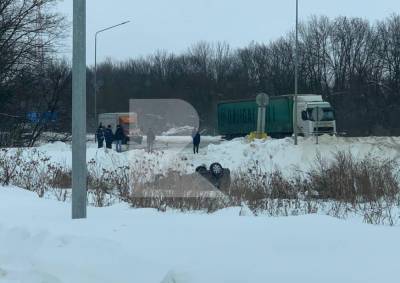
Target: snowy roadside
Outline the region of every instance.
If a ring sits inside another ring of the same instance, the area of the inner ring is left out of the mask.
[[[186,214],[174,212],[161,213],[148,209],[130,209],[125,205],[117,205],[106,208],[89,208],[87,221],[70,221],[70,206],[64,203],[36,198],[36,194],[15,188],[0,187],[0,244],[0,282],[56,283],[61,282],[161,282],[165,283],[230,282],[325,282],[329,283],[346,282],[396,282],[398,263],[400,228],[366,225],[354,220],[341,221],[327,216],[312,215],[296,217],[273,218],[257,217],[239,217],[239,208],[229,208],[210,215],[204,214]]]
[[[222,209],[210,214],[198,212],[180,212],[168,209],[163,213],[150,209],[132,209],[127,203],[118,203],[105,208],[88,207],[88,220],[82,221],[70,221],[70,203],[37,197],[37,194],[14,187],[0,187],[0,278],[0,282],[48,283],[71,282],[152,282],[173,283],[234,282],[344,282],[395,282],[397,275],[400,227],[364,225],[362,215],[349,215],[346,221],[323,215],[328,212],[321,209],[315,214],[293,217],[268,217],[268,211],[261,211],[257,217],[250,217],[253,213],[247,208],[233,207]],[[243,138],[209,145],[198,155],[193,155],[181,137],[170,137],[177,146],[151,154],[137,149],[119,154],[113,151],[98,150],[95,144],[88,142],[87,161],[93,160],[102,167],[110,169],[135,163],[140,167],[154,167],[155,173],[172,169],[182,172],[189,172],[202,163],[209,164],[216,161],[236,172],[248,170],[256,160],[264,170],[272,170],[278,166],[288,176],[295,170],[307,170],[318,154],[329,159],[336,151],[347,151],[360,158],[369,155],[382,158],[398,158],[400,138],[344,138],[322,137],[320,145],[315,146],[312,139],[301,139],[298,147],[293,146],[291,139],[258,141],[250,143]],[[50,157],[51,162],[56,162],[68,168],[71,163],[71,145],[57,142],[43,145],[35,149],[23,149],[22,153],[28,161],[31,153],[36,150]],[[286,209],[284,203],[291,203],[275,200],[281,203],[275,207]]]
[[[147,154],[144,149],[135,149],[119,154],[114,151],[106,152],[102,149],[98,150],[95,143],[87,143],[87,161],[94,160],[103,167],[110,169],[131,163],[144,162],[150,159],[158,171],[164,172],[170,169],[186,172],[192,172],[198,166],[204,164],[209,165],[216,161],[233,171],[247,170],[257,160],[262,168],[267,172],[277,168],[281,169],[285,175],[297,170],[304,171],[311,167],[319,153],[323,158],[331,158],[335,152],[342,151],[351,152],[354,156],[362,158],[367,155],[382,158],[393,158],[400,159],[400,137],[383,137],[349,138],[324,136],[320,138],[320,144],[315,146],[315,140],[311,138],[306,139],[300,138],[298,147],[294,146],[291,138],[281,139],[270,139],[263,141],[248,142],[243,137],[232,141],[224,141],[219,143],[219,138],[209,137],[204,137],[210,144],[200,150],[200,155],[193,155],[190,145],[190,137],[176,137],[159,137],[170,146],[157,150],[155,154]],[[52,161],[67,167],[71,167],[71,145],[67,143],[57,142],[46,144],[36,148],[50,157]],[[23,149],[28,153],[32,149]]]

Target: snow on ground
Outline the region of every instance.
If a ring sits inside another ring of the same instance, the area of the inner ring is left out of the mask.
[[[188,214],[173,212],[161,213],[147,209],[132,209],[122,204],[106,208],[89,208],[87,220],[70,221],[70,204],[37,198],[35,194],[15,188],[0,187],[0,282],[43,283],[79,282],[90,283],[129,282],[180,283],[263,282],[286,283],[300,282],[315,283],[361,282],[365,283],[388,282],[398,282],[400,228],[366,225],[354,220],[343,221],[325,216],[310,215],[297,217],[275,218],[239,216],[239,209],[234,208],[223,210],[211,215],[194,213]]]
[[[191,126],[184,126],[180,127],[175,127],[171,128],[166,131],[162,133],[162,136],[181,136],[185,135],[189,136],[191,135],[194,128]]]
[[[203,164],[209,165],[213,162],[219,162],[224,166],[234,171],[246,169],[258,160],[261,167],[267,170],[278,168],[289,174],[295,170],[307,170],[313,163],[317,154],[320,153],[322,157],[329,158],[337,151],[349,151],[359,158],[369,154],[376,157],[385,158],[400,158],[400,137],[380,137],[352,138],[324,136],[320,138],[320,144],[316,146],[314,138],[299,138],[299,146],[294,146],[292,138],[280,139],[268,139],[264,141],[249,142],[243,138],[236,139],[232,141],[224,141],[220,142],[219,137],[203,137],[203,142],[207,145],[200,149],[200,155],[192,154],[191,138],[186,136],[180,136],[168,137],[157,137],[156,154],[147,154],[144,149],[132,149],[126,152],[119,154],[114,151],[107,152],[103,149],[98,150],[94,143],[88,143],[87,156],[88,160],[94,159],[106,169],[136,161],[141,162],[149,159],[161,171],[172,169],[188,172],[193,171],[196,166]],[[51,157],[53,161],[71,167],[71,145],[59,142],[55,143],[43,145],[38,149]]]
[[[369,154],[374,157],[387,158],[400,158],[400,138],[385,137],[355,138],[349,138],[325,136],[321,137],[318,145],[315,144],[315,138],[310,138],[306,139],[302,138],[299,139],[299,146],[294,146],[292,138],[280,139],[271,139],[264,141],[257,141],[249,144],[244,139],[239,139],[219,145],[209,145],[206,156],[212,156],[215,160],[219,160],[223,166],[227,166],[235,170],[245,169],[256,160],[259,161],[261,167],[267,170],[271,170],[275,168],[280,168],[285,173],[295,170],[306,170],[310,168],[315,161],[317,154],[321,154],[323,158],[331,158],[333,154],[339,151],[343,151],[350,152],[356,156],[361,158]]]
[[[321,215],[278,218],[240,216],[240,208],[229,208],[210,215],[199,213],[158,212],[148,209],[131,209],[124,203],[105,208],[88,208],[88,220],[70,221],[70,204],[37,198],[36,194],[11,187],[0,187],[0,282],[12,283],[111,282],[203,283],[222,282],[289,282],[333,282],[398,282],[400,227],[387,227],[362,224],[359,218],[352,218],[344,221]],[[360,157],[370,154],[381,158],[400,158],[400,138],[384,137],[357,138],[321,137],[319,146],[314,144],[314,139],[300,139],[297,148],[290,138],[278,140],[272,139],[248,143],[244,138],[220,142],[218,138],[204,137],[205,147],[201,148],[199,156],[191,152],[190,137],[159,137],[156,153],[149,154],[139,147],[120,154],[113,151],[98,150],[94,143],[88,143],[87,156],[88,160],[94,159],[104,167],[113,167],[134,162],[151,162],[162,171],[171,168],[188,172],[201,163],[209,164],[216,161],[233,170],[244,170],[257,159],[266,170],[278,167],[288,174],[294,169],[307,170],[318,152],[327,159],[335,152],[342,150],[349,151]],[[58,142],[41,145],[38,150],[50,156],[51,160],[66,166],[71,166],[71,144]],[[24,149],[24,154],[28,154],[32,149]]]

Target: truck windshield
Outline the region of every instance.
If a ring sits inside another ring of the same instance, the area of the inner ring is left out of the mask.
[[[323,110],[323,116],[321,120],[322,121],[331,121],[335,120],[335,116],[334,111],[333,109],[329,107],[322,108]],[[312,112],[314,108],[307,108],[308,119],[312,121],[314,121],[313,117],[312,116]]]

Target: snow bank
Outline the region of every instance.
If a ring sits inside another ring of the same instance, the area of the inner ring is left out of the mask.
[[[330,159],[335,152],[342,151],[347,151],[361,158],[367,155],[383,158],[400,158],[400,138],[382,138],[378,137],[364,138],[348,138],[324,136],[320,138],[320,144],[316,145],[314,139],[310,138],[299,138],[299,146],[294,146],[292,138],[280,139],[268,139],[264,141],[255,141],[250,143],[245,139],[242,138],[231,141],[226,141],[216,145],[212,144],[198,156],[186,155],[189,161],[197,166],[202,163],[209,164],[216,161],[221,163],[223,166],[235,171],[244,171],[253,166],[255,161],[258,161],[261,167],[266,170],[271,170],[277,168],[282,170],[284,174],[289,174],[297,170],[303,171],[309,169],[315,161],[317,155],[319,154],[324,158]]]
[[[281,169],[284,174],[290,174],[297,170],[303,171],[309,169],[318,154],[325,158],[331,158],[334,153],[340,151],[348,151],[361,158],[367,155],[383,158],[400,158],[400,137],[379,137],[353,138],[321,136],[319,145],[315,145],[315,138],[299,138],[299,145],[294,147],[292,138],[280,139],[268,139],[264,141],[255,141],[250,143],[244,138],[220,142],[218,137],[204,137],[204,141],[211,144],[200,150],[200,155],[193,155],[191,145],[191,137],[185,136],[165,136],[157,138],[158,142],[163,144],[162,149],[158,150],[156,154],[147,154],[144,149],[135,149],[120,154],[113,151],[107,152],[103,149],[98,149],[95,143],[87,143],[87,157],[88,161],[92,159],[105,168],[111,168],[137,162],[144,163],[150,160],[153,165],[160,172],[170,169],[186,172],[192,172],[196,166],[204,164],[209,165],[214,162],[220,162],[223,166],[235,171],[245,170],[253,165],[256,160],[259,162],[260,166],[266,170],[277,168]],[[48,144],[38,147],[39,150],[51,157],[52,161],[71,167],[71,145],[58,142],[52,144]]]
[[[378,227],[364,224],[354,221],[342,221],[328,217],[314,215],[283,218],[272,218],[239,216],[240,209],[230,208],[211,215],[168,212],[163,214],[147,209],[134,210],[122,205],[105,208],[88,208],[88,220],[70,221],[70,205],[49,200],[38,199],[34,194],[14,188],[0,188],[0,282],[24,282],[35,283],[82,282],[87,283],[112,282],[169,283],[272,282],[288,283],[299,282],[317,283],[358,282],[368,283],[383,282],[397,282],[400,228]]]

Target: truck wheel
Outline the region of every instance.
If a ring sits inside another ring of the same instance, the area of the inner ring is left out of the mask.
[[[213,176],[217,178],[220,178],[223,174],[223,168],[221,164],[217,163],[212,163],[210,166],[210,170]]]

